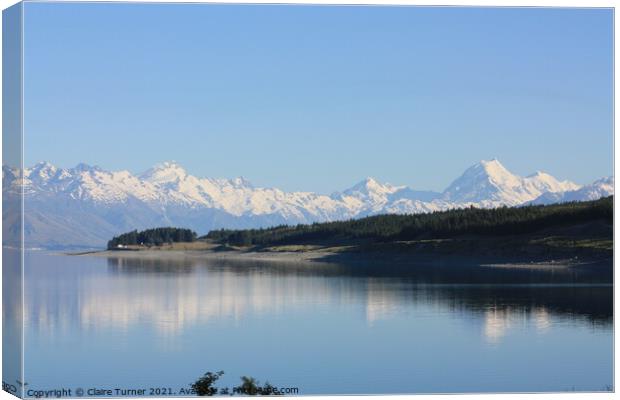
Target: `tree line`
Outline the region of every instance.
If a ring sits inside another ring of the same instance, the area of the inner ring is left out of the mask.
[[[120,245],[135,245],[156,246],[160,246],[165,243],[182,242],[192,242],[196,240],[197,234],[193,231],[188,229],[169,227],[161,227],[159,228],[149,229],[142,231],[135,230],[113,237],[107,244],[108,249],[116,248]]]
[[[471,207],[420,214],[397,215],[391,214],[373,216],[364,218],[322,223],[304,224],[293,226],[283,225],[262,229],[232,230],[222,229],[209,232],[206,237],[218,242],[234,245],[248,246],[252,245],[259,246],[273,245],[339,243],[364,239],[370,239],[374,241],[386,241],[447,238],[452,236],[469,234],[489,235],[528,234],[545,228],[605,219],[607,223],[613,224],[613,195],[596,201],[578,202],[571,202],[549,205],[534,205],[488,209]]]

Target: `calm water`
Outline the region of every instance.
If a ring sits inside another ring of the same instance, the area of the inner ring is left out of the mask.
[[[190,384],[206,371],[225,370],[220,386],[235,386],[243,374],[281,386],[298,387],[302,394],[471,392],[608,390],[612,383],[613,287],[599,284],[602,278],[577,271],[545,273],[508,270],[479,271],[460,266],[457,274],[441,268],[389,268],[382,266],[347,267],[336,265],[293,265],[257,263],[213,263],[182,257],[168,261],[49,255],[37,252],[26,254],[25,371],[29,388],[132,388],[169,387],[175,391]],[[15,323],[9,305],[4,323]],[[590,282],[575,286],[575,280]]]

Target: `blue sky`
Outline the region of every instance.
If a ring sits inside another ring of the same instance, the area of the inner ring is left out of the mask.
[[[44,159],[66,168],[83,161],[106,168],[141,172],[159,161],[176,160],[194,175],[216,177],[244,176],[258,185],[326,192],[343,189],[368,176],[421,189],[442,190],[468,166],[481,159],[497,158],[513,172],[524,175],[540,170],[582,183],[613,173],[612,66],[612,13],[611,9],[362,7],[174,4],[115,4],[27,3],[25,7],[24,53],[26,166]]]

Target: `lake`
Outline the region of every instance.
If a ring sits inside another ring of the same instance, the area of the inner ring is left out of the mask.
[[[297,387],[300,394],[340,394],[570,391],[609,391],[613,382],[613,286],[604,283],[609,276],[578,270],[539,271],[458,266],[434,267],[410,267],[383,265],[294,264],[257,262],[216,262],[181,256],[169,260],[87,256],[67,256],[28,251],[25,257],[25,344],[24,367],[28,388],[39,390],[60,388],[139,389],[168,388],[177,394],[207,371],[226,371],[218,386],[236,386],[244,374],[280,387]],[[15,307],[5,303],[4,322],[8,332],[17,325]]]

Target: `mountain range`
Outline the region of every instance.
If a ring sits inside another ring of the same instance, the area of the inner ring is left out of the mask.
[[[306,192],[288,192],[275,188],[256,187],[243,178],[229,179],[198,178],[189,174],[177,162],[160,163],[139,176],[126,171],[106,171],[98,167],[82,164],[70,169],[59,168],[47,162],[41,162],[23,171],[23,182],[18,170],[3,166],[3,223],[4,245],[11,246],[18,219],[11,211],[19,201],[22,189],[24,194],[24,228],[25,246],[29,248],[100,248],[114,235],[130,230],[161,226],[174,226],[192,228],[200,234],[219,228],[248,228],[349,219],[384,213],[420,213],[463,207],[491,207],[592,200],[614,194],[614,177],[606,177],[584,186],[568,181],[561,181],[542,171],[525,177],[511,173],[496,159],[489,161],[480,161],[469,168],[442,192],[416,190],[406,186],[396,186],[368,178],[346,190],[328,195]]]

